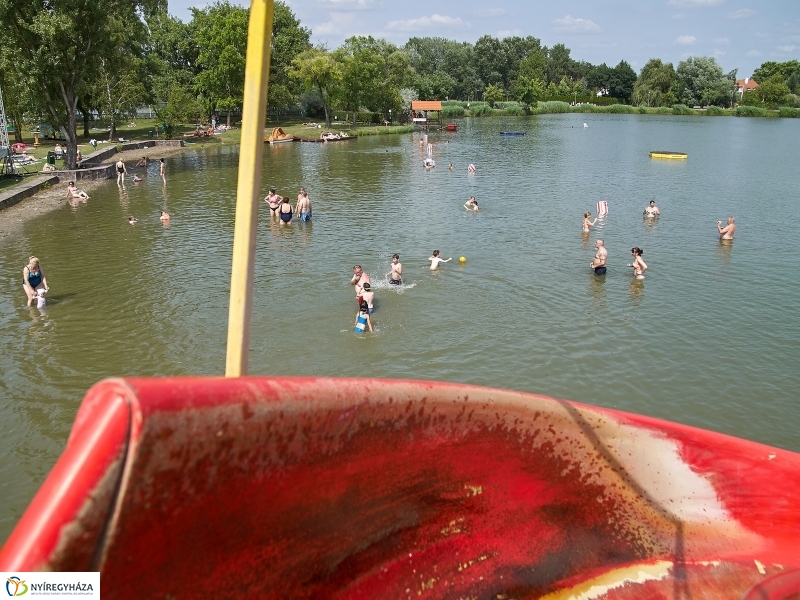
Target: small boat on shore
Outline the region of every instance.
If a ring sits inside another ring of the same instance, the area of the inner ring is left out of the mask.
[[[649,154],[650,158],[673,159],[686,159],[689,155],[686,153],[677,152],[669,151],[650,151]]]
[[[501,131],[500,134],[502,136],[524,136],[526,132],[508,131]]]
[[[294,136],[290,134],[285,133],[280,127],[277,127],[272,130],[272,132],[264,141],[271,144],[275,144],[294,141]]]

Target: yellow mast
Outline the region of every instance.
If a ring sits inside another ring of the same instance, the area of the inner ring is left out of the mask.
[[[274,1],[270,0],[252,0],[249,18],[240,156],[239,161],[234,239],[231,278],[226,365],[225,377],[239,377],[247,374],[255,256],[264,144],[263,139],[267,100]]]

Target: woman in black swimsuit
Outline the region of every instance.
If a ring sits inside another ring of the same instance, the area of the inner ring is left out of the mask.
[[[280,207],[279,214],[282,224],[290,224],[292,219],[293,213],[292,207],[288,198],[284,198],[282,203]]]

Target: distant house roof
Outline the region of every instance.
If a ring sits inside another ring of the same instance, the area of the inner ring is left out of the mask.
[[[758,88],[758,83],[751,78],[747,78],[736,81],[736,86],[739,92],[743,93],[744,92],[753,90]]]
[[[442,105],[441,101],[412,101],[411,106],[412,110],[433,111],[438,111],[442,110]]]

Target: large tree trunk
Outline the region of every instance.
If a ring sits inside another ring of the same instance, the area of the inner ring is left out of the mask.
[[[116,122],[114,116],[112,115],[109,132],[109,141],[113,141],[117,137],[117,133]]]
[[[66,125],[60,125],[59,129],[66,142],[66,156],[64,168],[68,170],[75,170],[77,162],[76,160],[77,144],[77,111],[78,97],[76,96],[74,87],[70,84],[60,83],[60,90],[62,99],[66,107],[66,111],[67,121]],[[49,94],[46,94],[50,111],[57,120],[59,116],[56,110],[54,103],[50,101]]]
[[[230,121],[231,113],[230,108],[228,108],[227,113],[227,127],[230,127]]]
[[[90,115],[87,111],[83,111],[83,130],[84,128],[83,135],[84,137],[89,138],[90,136],[90,131],[89,127],[90,121]]]

